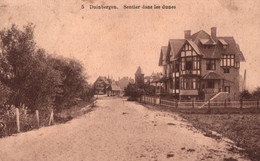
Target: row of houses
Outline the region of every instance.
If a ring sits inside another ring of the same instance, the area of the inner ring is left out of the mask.
[[[162,68],[163,77],[157,80],[156,81],[156,91],[158,95],[170,94],[175,96],[178,100],[195,100],[202,99],[207,100],[218,97],[228,97],[232,99],[237,99],[239,96],[239,77],[240,63],[245,61],[243,54],[233,37],[229,37],[217,36],[217,28],[212,26],[210,34],[202,30],[192,34],[190,30],[184,31],[184,39],[170,39],[167,46],[162,46],[159,60],[159,64]]]
[[[130,83],[134,83],[134,80],[132,78],[128,77],[123,77],[121,80],[119,77],[118,81],[116,81],[111,77],[107,76],[109,77],[103,76],[99,76],[95,82],[94,83],[95,94],[99,95],[103,95],[107,94],[109,96],[122,95],[123,93],[124,88]]]

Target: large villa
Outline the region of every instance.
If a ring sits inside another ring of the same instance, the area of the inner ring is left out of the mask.
[[[188,30],[184,31],[184,39],[170,39],[167,46],[162,46],[160,55],[159,66],[162,66],[164,77],[157,81],[157,87],[156,91],[158,95],[169,94],[174,95],[176,99],[183,100],[207,100],[213,97],[221,97],[222,94],[231,99],[237,99],[239,96],[239,76],[240,62],[245,61],[243,54],[240,50],[239,46],[236,42],[233,37],[227,37],[217,36],[217,28],[212,26],[210,34],[202,30],[193,34]]]

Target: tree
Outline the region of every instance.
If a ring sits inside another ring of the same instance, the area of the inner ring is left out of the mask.
[[[36,47],[34,40],[34,34],[33,36],[34,27],[31,23],[26,26],[24,26],[23,30],[19,30],[14,24],[10,29],[5,29],[0,32],[1,51],[0,60],[0,81],[7,85],[11,90],[16,92],[12,96],[11,103],[17,106],[22,102],[26,100],[24,93],[24,88],[20,88],[26,86],[26,82],[28,74],[31,68],[31,64],[33,61],[33,57]]]
[[[27,105],[31,107],[31,109],[48,109],[53,108],[56,96],[60,93],[62,92],[60,86],[62,82],[60,72],[54,69],[50,66],[49,65],[47,57],[47,53],[44,50],[40,49],[35,53],[34,60],[31,64],[31,68],[29,73],[28,74],[26,84],[25,86],[20,88],[26,88],[22,91],[25,91],[25,95],[28,100],[29,101],[24,101],[28,104]]]
[[[252,94],[255,99],[260,99],[260,87],[257,87],[255,91],[253,91],[253,94]]]
[[[248,90],[244,90],[240,95],[242,96],[239,96],[243,99],[252,99],[252,95],[251,94]]]
[[[67,106],[74,102],[76,98],[80,98],[83,94],[89,97],[94,96],[86,92],[91,92],[91,89],[87,86],[87,82],[83,66],[78,61],[71,59],[58,58],[50,55],[43,49],[37,48],[34,39],[34,27],[32,24],[28,24],[21,30],[14,25],[9,29],[5,29],[0,32],[0,81],[8,87],[13,93],[9,100],[9,104],[13,104],[17,107],[24,103],[30,110],[39,109],[48,109],[56,107],[58,109],[63,106]]]
[[[10,100],[10,103],[16,105],[14,106],[18,106],[23,103],[31,109],[48,108],[53,104],[56,94],[60,90],[56,87],[61,83],[60,77],[60,73],[49,66],[47,60],[47,53],[42,49],[37,49],[36,44],[34,40],[34,28],[33,24],[29,24],[26,26],[24,26],[23,30],[19,30],[14,24],[10,29],[5,29],[0,32],[1,39],[1,48],[2,52],[0,58],[0,70],[1,68],[0,80],[3,82],[14,92]]]
[[[54,69],[60,73],[61,77],[61,82],[60,87],[62,91],[56,98],[54,103],[58,106],[63,107],[69,106],[74,103],[76,98],[81,98],[79,97],[83,94],[82,93],[86,92],[87,84],[86,77],[83,71],[83,67],[78,61],[70,59],[65,59],[61,57],[57,58],[51,57],[49,57],[49,65]]]

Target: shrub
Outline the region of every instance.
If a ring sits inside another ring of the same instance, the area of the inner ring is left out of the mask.
[[[125,89],[124,91],[125,95],[125,96],[129,96],[129,100],[136,101],[137,99],[138,98],[143,95],[148,95],[153,96],[155,93],[155,87],[153,87],[155,86],[145,85],[141,87],[139,87],[135,84],[128,84],[128,85]]]

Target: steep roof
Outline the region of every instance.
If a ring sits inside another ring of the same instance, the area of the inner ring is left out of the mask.
[[[139,66],[135,74],[143,74],[141,67]]]
[[[172,52],[172,58],[169,59],[171,59],[175,57],[178,53],[185,42],[185,40],[183,39],[170,39],[169,42],[169,46],[168,50],[171,50],[166,52],[168,53]]]
[[[203,30],[201,30],[191,36],[191,40],[194,42],[196,42],[194,43],[198,45],[200,43],[200,39],[212,39],[210,35],[206,32]]]
[[[221,58],[221,56],[225,54],[229,55],[233,54],[236,55],[236,60],[241,61],[245,61],[245,59],[242,52],[241,52],[239,47],[233,37],[217,37],[213,39],[208,33],[203,30],[201,30],[196,33],[192,35],[191,34],[191,39],[186,39],[188,40],[182,39],[171,39],[170,38],[167,52],[167,56],[169,56],[171,51],[172,52],[172,56],[169,61],[172,61],[178,58],[180,50],[181,50],[184,45],[184,44],[189,43],[192,47],[198,54],[203,56],[203,58],[210,59],[217,59]],[[206,45],[212,46],[210,48],[203,46]]]
[[[102,76],[99,76],[95,82],[95,83],[99,80],[103,81],[105,84],[110,84],[106,77]]]
[[[159,62],[159,66],[167,65],[166,64],[166,58],[168,46],[162,46],[161,49],[160,57]]]

